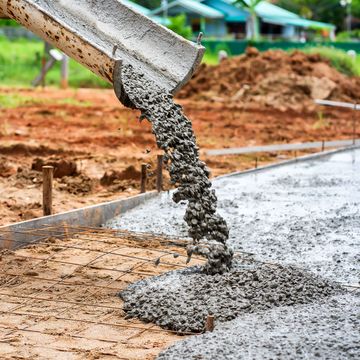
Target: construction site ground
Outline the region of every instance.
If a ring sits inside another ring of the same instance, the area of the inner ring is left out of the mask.
[[[0,225],[33,218],[41,216],[41,165],[50,162],[58,164],[63,173],[54,181],[54,212],[60,212],[136,194],[140,187],[140,167],[142,163],[150,163],[148,189],[155,188],[155,177],[151,176],[154,171],[158,151],[149,123],[138,121],[139,112],[125,108],[118,102],[112,90],[80,89],[59,90],[54,88],[36,89],[0,88],[1,112],[0,135]],[[353,134],[352,110],[323,108],[319,107],[300,112],[293,110],[282,111],[241,101],[206,101],[190,99],[180,99],[186,114],[192,120],[201,150],[282,143],[342,139],[351,139]],[[302,153],[288,152],[215,157],[203,156],[214,176],[262,165],[298,156]],[[165,189],[169,188],[168,179],[165,173]]]
[[[0,263],[2,270],[0,278],[0,335],[0,359],[115,359],[138,360],[153,359],[163,349],[186,335],[180,336],[172,332],[164,330],[152,324],[145,324],[137,320],[125,318],[121,299],[116,295],[133,282],[168,271],[185,267],[185,250],[153,235],[121,233],[98,229],[70,228],[65,238],[57,238],[48,234],[56,232],[56,228],[37,229],[37,235],[42,234],[44,239],[28,247],[12,251],[3,249],[0,253]],[[201,263],[202,259],[193,259],[189,266]],[[154,263],[160,258],[159,265]],[[173,253],[177,254],[175,259]]]

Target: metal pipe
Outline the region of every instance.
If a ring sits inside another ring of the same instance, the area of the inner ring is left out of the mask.
[[[65,0],[52,1],[48,0],[0,0],[0,14],[15,20],[37,35],[92,71],[110,83],[119,82],[116,93],[122,102],[126,102],[126,97],[121,86],[121,64],[130,64],[135,68],[157,82],[161,86],[168,91],[175,93],[188,81],[200,63],[205,50],[203,46],[188,41],[124,4],[119,0],[79,0],[75,1]]]

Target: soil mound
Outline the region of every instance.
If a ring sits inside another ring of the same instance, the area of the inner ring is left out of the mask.
[[[342,101],[356,101],[360,90],[360,79],[343,75],[330,65],[329,61],[316,54],[307,54],[297,51],[290,53],[279,50],[272,50],[261,53],[253,48],[248,48],[246,54],[224,60],[217,66],[208,66],[203,64],[190,82],[177,94],[181,98],[189,98],[219,101],[233,101],[241,103],[251,103],[284,111],[289,109],[297,111],[310,110],[314,108],[314,99],[328,99]]]
[[[53,176],[56,178],[62,178],[66,176],[78,176],[77,165],[75,161],[55,158],[53,158],[46,160],[39,158],[37,158],[33,161],[32,166],[32,170],[33,170],[41,172],[43,166],[53,166],[54,168],[54,172]]]

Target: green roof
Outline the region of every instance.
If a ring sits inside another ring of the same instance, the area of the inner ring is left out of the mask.
[[[330,24],[321,22],[313,21],[301,18],[290,18],[270,17],[262,17],[263,21],[274,24],[281,25],[291,25],[304,28],[325,29],[334,29],[335,25]]]
[[[308,28],[329,29],[333,29],[336,27],[332,24],[326,23],[309,20],[303,18],[298,15],[266,1],[261,1],[256,7],[256,12],[259,17],[265,22],[282,25],[291,25],[299,27]],[[223,0],[233,4],[236,0]],[[250,0],[244,0],[249,4]]]
[[[243,9],[235,6],[229,3],[228,1],[224,0],[202,0],[202,3],[219,11],[224,14],[226,22],[246,22],[249,16],[249,13]]]
[[[201,3],[200,0],[176,0],[168,4],[167,8],[170,9],[174,7],[178,7],[183,8],[199,15],[206,18],[211,18],[215,19],[220,18],[224,18],[224,14],[217,10],[211,7]],[[164,11],[164,7],[159,7],[152,12],[152,14],[158,14]]]

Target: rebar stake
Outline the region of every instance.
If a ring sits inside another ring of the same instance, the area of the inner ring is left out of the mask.
[[[52,214],[52,195],[53,181],[53,177],[54,167],[52,166],[44,166],[42,167],[43,177],[43,214],[44,216],[48,216]]]
[[[215,326],[214,325],[214,316],[212,315],[208,315],[206,320],[205,331],[207,332],[211,332],[213,331]]]
[[[147,173],[147,166],[146,164],[142,164],[141,167],[141,193],[146,193],[146,189]]]
[[[163,155],[157,155],[157,176],[156,183],[157,191],[160,192],[163,190]]]

